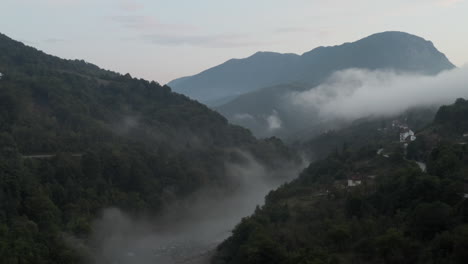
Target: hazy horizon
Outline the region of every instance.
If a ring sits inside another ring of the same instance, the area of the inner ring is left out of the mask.
[[[293,2],[275,1],[240,1],[229,3],[210,0],[193,2],[187,1],[180,2],[137,0],[100,1],[82,0],[4,0],[0,13],[1,33],[51,54],[70,59],[83,59],[104,68],[159,82],[166,83],[176,78],[195,74],[233,58],[245,58],[259,51],[301,54],[319,46],[331,46],[354,41],[375,33],[386,31],[402,31],[417,35],[431,41],[457,66],[463,66],[468,60],[468,53],[465,49],[468,44],[467,30],[460,25],[467,24],[468,1],[464,0],[436,0],[398,1],[379,3],[367,0],[349,2],[335,0],[326,2],[298,0]]]

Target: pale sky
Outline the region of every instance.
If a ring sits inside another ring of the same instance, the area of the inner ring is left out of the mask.
[[[232,58],[245,58],[258,51],[270,51],[301,54],[318,46],[331,46],[354,41],[374,33],[391,30],[403,31],[417,35],[432,41],[457,67],[468,63],[468,0],[323,0],[33,0],[0,0],[0,32],[12,38],[51,54],[70,59],[83,59],[104,68],[163,83],[178,77],[194,74]]]

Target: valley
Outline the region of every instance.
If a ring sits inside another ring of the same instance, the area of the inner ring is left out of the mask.
[[[316,48],[301,55],[259,52],[245,59],[233,59],[193,76],[176,79],[167,85],[100,68],[86,61],[61,59],[0,34],[0,249],[0,259],[6,263],[174,264],[193,263],[202,264],[383,263],[464,263],[468,258],[464,249],[468,246],[467,161],[468,106],[467,67],[457,68],[428,40],[403,32],[390,31],[371,35],[355,42]]]

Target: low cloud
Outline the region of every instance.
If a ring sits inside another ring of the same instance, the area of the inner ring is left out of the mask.
[[[279,116],[277,111],[275,110],[274,109],[271,115],[267,117],[268,130],[270,131],[274,131],[280,129],[282,126],[282,121]]]
[[[324,83],[307,91],[290,93],[288,100],[292,105],[307,110],[317,112],[319,117],[326,120],[341,118],[352,120],[363,117],[372,116],[386,116],[398,114],[412,107],[425,106],[436,106],[453,103],[456,98],[463,97],[468,98],[468,66],[459,69],[443,72],[436,76],[424,76],[401,74],[389,71],[371,71],[356,69],[341,71],[334,74]]]

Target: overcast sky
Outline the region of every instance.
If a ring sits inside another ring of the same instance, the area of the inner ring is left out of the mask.
[[[232,58],[241,58],[249,56],[257,51],[274,51],[300,54],[319,46],[336,45],[357,40],[373,33],[391,30],[405,31],[432,41],[458,67],[468,62],[468,0],[391,0],[386,1],[366,0],[197,0],[0,0],[0,32],[29,45],[61,57],[83,59],[105,68],[164,83],[181,76],[192,75]]]

